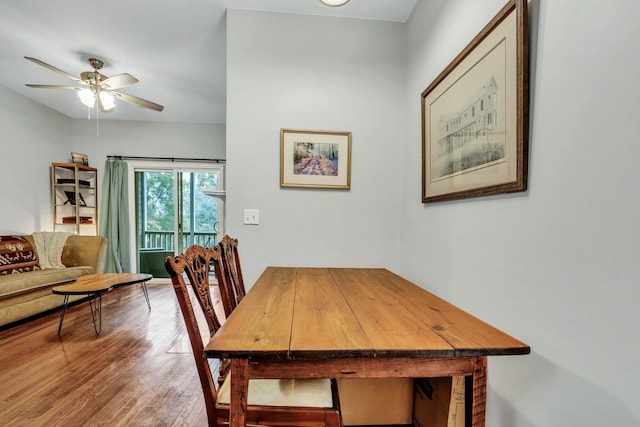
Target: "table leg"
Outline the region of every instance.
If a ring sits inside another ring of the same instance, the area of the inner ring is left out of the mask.
[[[149,310],[151,310],[150,303],[147,289],[145,281],[141,282],[140,281],[143,291],[148,307]]]
[[[101,310],[102,306],[102,294],[98,293],[97,295],[90,298],[89,303],[92,316],[93,323],[94,325],[94,329],[97,335],[101,334],[102,314]],[[99,321],[98,325],[96,325],[96,314],[98,315]],[[96,299],[99,301],[95,302],[95,300]]]
[[[59,320],[58,336],[60,336],[61,330],[61,329],[68,305],[69,295],[64,295],[63,308],[62,306],[60,321]]]
[[[472,395],[471,418],[471,427],[485,427],[486,402],[487,370],[487,360],[486,356],[476,358],[473,375],[472,376]]]
[[[230,427],[244,427],[246,424],[247,400],[248,388],[248,368],[249,364],[248,359],[232,359],[230,367],[231,383],[230,408],[230,415],[229,417]]]

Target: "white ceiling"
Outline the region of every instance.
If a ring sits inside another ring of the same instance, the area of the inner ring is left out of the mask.
[[[162,113],[118,101],[114,113],[100,113],[100,119],[209,123],[224,123],[226,106],[226,8],[347,17],[401,22],[405,23],[418,0],[352,0],[343,7],[326,7],[317,0],[115,0],[99,2],[83,0],[2,0],[0,4],[0,84],[25,96],[73,118],[87,118],[87,108],[80,103],[75,91],[27,88],[24,84],[75,85],[71,80],[25,59],[24,55],[33,57],[73,75],[92,70],[86,59],[95,57],[106,62],[101,74],[111,76],[127,72],[141,81],[119,91],[166,106]]]

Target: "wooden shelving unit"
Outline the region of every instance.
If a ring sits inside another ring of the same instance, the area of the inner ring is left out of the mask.
[[[63,231],[86,235],[98,235],[98,208],[97,169],[82,164],[66,163],[51,163],[51,178],[53,221],[54,231]]]

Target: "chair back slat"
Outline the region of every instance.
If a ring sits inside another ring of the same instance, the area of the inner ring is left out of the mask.
[[[225,235],[218,245],[221,251],[223,265],[226,270],[226,278],[228,285],[233,291],[233,296],[231,300],[233,310],[246,294],[238,249],[238,240]],[[227,317],[231,312],[227,313]]]
[[[237,305],[237,300],[236,300],[234,287],[231,278],[233,277],[228,264],[224,259],[222,246],[219,244],[215,247],[216,255],[215,259],[212,259],[214,266],[215,275],[217,280],[225,316],[227,319]]]

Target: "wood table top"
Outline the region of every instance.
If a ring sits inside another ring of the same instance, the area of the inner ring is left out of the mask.
[[[207,357],[266,359],[308,359],[332,357],[450,357],[529,354],[530,349],[527,345],[388,270],[367,268],[318,268],[268,267],[206,347],[204,352]]]
[[[78,277],[75,282],[68,284],[57,286],[51,289],[54,294],[66,295],[82,295],[92,293],[108,292],[111,289],[118,287],[147,281],[152,279],[152,275],[145,273],[138,274],[134,273],[101,273],[97,274],[89,274]]]

